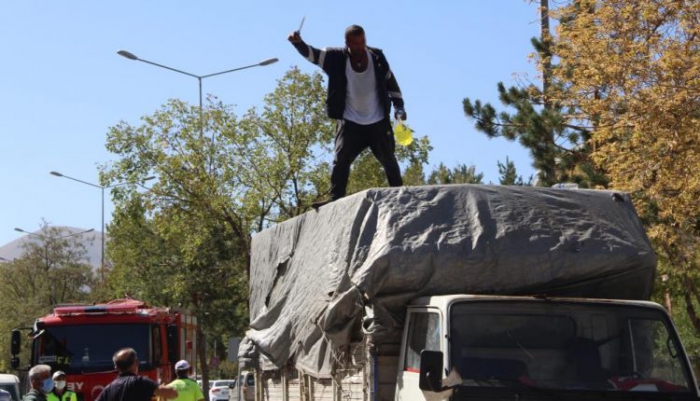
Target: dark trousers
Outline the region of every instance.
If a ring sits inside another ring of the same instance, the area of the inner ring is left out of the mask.
[[[391,124],[387,118],[379,122],[368,125],[361,125],[345,120],[338,121],[338,125],[335,146],[335,153],[331,178],[331,199],[335,200],[345,196],[351,165],[364,149],[369,147],[376,158],[383,166],[390,186],[402,186],[403,184],[399,166],[394,153],[395,149],[395,141]]]

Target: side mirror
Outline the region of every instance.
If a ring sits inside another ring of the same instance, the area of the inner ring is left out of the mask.
[[[20,353],[21,347],[21,333],[19,329],[14,329],[11,333],[11,352],[12,356],[16,356]]]
[[[443,390],[441,382],[443,373],[443,353],[440,351],[436,351],[422,350],[420,356],[420,363],[419,386],[420,390],[436,392]]]
[[[168,359],[171,364],[175,364],[179,359],[179,351],[180,351],[178,346],[179,342],[179,330],[178,326],[174,325],[167,326],[167,343]]]

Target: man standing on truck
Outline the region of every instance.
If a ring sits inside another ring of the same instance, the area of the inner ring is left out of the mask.
[[[318,49],[304,43],[298,30],[289,35],[288,39],[303,57],[322,68],[328,76],[327,113],[330,118],[337,120],[337,131],[335,143],[335,152],[331,180],[331,202],[345,196],[351,164],[367,146],[384,168],[390,186],[402,186],[403,182],[395,153],[395,141],[389,117],[392,102],[395,110],[395,118],[405,120],[404,104],[399,86],[382,51],[378,49],[366,46],[366,41],[364,29],[357,25],[352,25],[345,30],[345,48]],[[316,202],[313,207],[317,207],[329,202]]]
[[[35,366],[29,370],[28,376],[31,388],[28,393],[23,396],[23,401],[47,401],[47,395],[53,388],[54,384],[51,375],[51,367],[47,365],[41,364]]]
[[[150,401],[155,396],[170,399],[176,398],[178,394],[176,390],[160,385],[148,377],[138,376],[139,362],[136,352],[133,348],[124,348],[114,353],[113,360],[115,367],[119,374],[117,378],[104,388],[102,392],[95,401]]]
[[[191,373],[192,368],[188,361],[184,360],[180,360],[175,365],[175,370],[177,377],[177,379],[168,384],[167,387],[175,389],[178,393],[177,398],[173,401],[203,401],[204,397],[203,393],[196,381],[193,380],[189,377]]]
[[[47,401],[77,401],[77,397],[76,393],[70,390],[66,389],[66,376],[65,372],[59,370],[53,374],[54,388],[47,396]]]

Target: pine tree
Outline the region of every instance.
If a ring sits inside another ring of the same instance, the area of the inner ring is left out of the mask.
[[[533,38],[532,43],[538,59],[544,85],[541,89],[534,85],[507,88],[501,81],[497,86],[501,103],[507,108],[514,109],[514,112],[503,111],[499,112],[489,103],[484,104],[479,100],[472,101],[468,98],[463,99],[463,108],[466,116],[475,120],[475,128],[491,138],[502,137],[512,141],[518,140],[521,145],[529,150],[533,159],[533,166],[538,170],[539,186],[550,186],[559,182],[576,182],[582,187],[607,186],[607,180],[603,169],[593,165],[590,159],[591,150],[589,143],[591,135],[591,127],[579,124],[578,111],[551,99],[550,92],[557,89],[558,83],[552,81],[552,75],[557,66],[552,64],[551,39],[549,24],[549,5],[547,0],[541,0],[541,39]]]
[[[428,184],[431,185],[454,184],[482,184],[484,173],[476,173],[476,165],[468,166],[464,164],[460,164],[451,169],[441,163],[437,168],[430,173],[428,180]]]
[[[527,182],[523,181],[522,176],[518,176],[516,168],[514,162],[507,157],[505,164],[499,161],[497,162],[499,173],[499,183],[502,185],[516,185],[520,186],[527,185],[532,185],[532,175]]]

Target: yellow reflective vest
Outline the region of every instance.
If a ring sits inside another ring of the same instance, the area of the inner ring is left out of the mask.
[[[53,391],[47,394],[47,401],[77,401],[77,396],[75,392],[66,389],[60,397]]]

